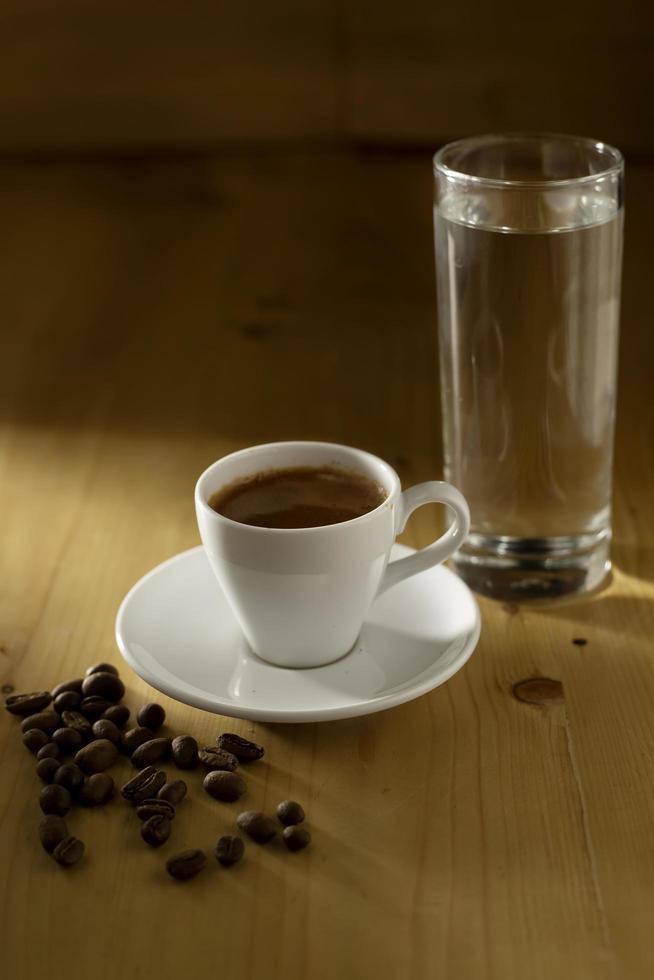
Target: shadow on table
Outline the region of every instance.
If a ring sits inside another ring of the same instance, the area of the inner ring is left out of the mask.
[[[529,611],[570,624],[570,643],[577,641],[580,649],[584,648],[583,640],[589,640],[585,630],[591,631],[595,634],[599,630],[614,634],[621,634],[630,639],[649,639],[651,635],[651,625],[654,620],[654,590],[651,596],[618,595],[613,592],[604,590],[591,597],[586,597],[575,602],[567,602],[557,606],[553,604],[541,608],[531,607]]]
[[[654,582],[654,548],[621,543],[617,540],[613,546],[613,558],[617,571],[638,579]]]

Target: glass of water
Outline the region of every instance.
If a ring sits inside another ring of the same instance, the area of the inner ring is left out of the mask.
[[[611,502],[623,215],[623,159],[618,149],[590,139],[554,134],[485,135],[448,144],[435,155],[435,227],[445,478],[458,486],[469,501],[472,519],[470,536],[454,559],[459,574],[478,592],[506,600],[545,598],[591,590],[600,584],[610,568]]]

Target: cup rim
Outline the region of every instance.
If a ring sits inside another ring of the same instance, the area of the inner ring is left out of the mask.
[[[274,534],[287,536],[335,532],[340,528],[366,523],[372,520],[396,498],[401,490],[401,483],[398,475],[392,466],[380,457],[367,451],[349,445],[317,440],[286,440],[248,446],[220,457],[203,470],[196,482],[194,495],[196,504],[207,517],[247,533]],[[331,524],[300,528],[272,528],[242,523],[222,515],[210,507],[202,486],[209,474],[219,465],[235,458],[262,450],[303,446],[304,447],[318,447],[322,449],[347,450],[376,464],[388,475],[390,487],[388,494],[378,506],[364,514],[352,519]]]
[[[481,186],[504,188],[556,188],[583,185],[605,179],[611,175],[623,173],[624,165],[624,158],[621,152],[611,144],[593,138],[556,132],[540,131],[512,131],[504,133],[495,132],[465,138],[447,143],[438,150],[432,158],[434,175],[441,174],[446,177]],[[479,146],[502,141],[511,142],[521,140],[557,140],[570,143],[577,142],[612,157],[612,163],[596,173],[570,177],[551,179],[544,178],[510,179],[485,177],[466,172],[447,165],[444,160],[446,154],[459,148]]]

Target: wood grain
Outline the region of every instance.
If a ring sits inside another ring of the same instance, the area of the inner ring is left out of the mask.
[[[117,799],[104,810],[75,813],[69,824],[87,843],[88,857],[69,873],[55,866],[38,845],[38,781],[10,716],[0,717],[0,946],[4,970],[15,980],[69,977],[72,964],[98,978],[195,975],[245,979],[451,978],[455,980],[649,980],[653,967],[654,777],[654,545],[650,517],[654,477],[651,372],[653,348],[647,285],[653,169],[632,167],[628,175],[628,219],[616,473],[614,575],[610,587],[593,598],[541,607],[505,606],[482,599],[483,632],[476,656],[448,684],[419,700],[376,716],[321,725],[267,726],[227,721],[163,698],[170,730],[210,740],[227,726],[264,742],[267,759],[250,768],[248,806],[270,809],[288,795],[305,803],[313,848],[296,856],[252,845],[243,864],[227,872],[215,865],[184,887],[166,879],[165,857],[184,846],[209,847],[233,825],[234,808],[207,799],[195,774],[168,845],[153,853],[140,841],[135,815]],[[407,484],[440,473],[428,156],[411,154],[300,152],[110,165],[1,168],[0,201],[4,246],[0,277],[3,382],[0,391],[0,684],[28,690],[76,675],[92,660],[119,660],[113,638],[114,611],[128,587],[154,564],[197,541],[192,502],[194,477],[210,460],[233,448],[268,439],[310,436],[359,444],[391,460]],[[438,530],[439,513],[424,509],[412,519],[404,541],[421,546]],[[538,677],[554,680],[527,703],[512,696],[515,683]],[[131,707],[156,695],[124,666]]]

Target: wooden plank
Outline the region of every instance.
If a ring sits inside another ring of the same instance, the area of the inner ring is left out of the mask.
[[[654,750],[651,718],[654,549],[647,505],[653,486],[648,360],[653,348],[645,292],[651,169],[631,173],[616,479],[616,570],[611,587],[592,599],[539,608],[508,607],[482,600],[484,629],[478,653],[448,685],[411,704],[368,718],[322,725],[268,726],[229,722],[164,699],[170,731],[189,731],[207,741],[226,725],[265,742],[268,759],[251,770],[248,805],[270,808],[289,794],[306,803],[315,844],[300,856],[252,846],[242,866],[223,873],[216,865],[185,887],[176,887],[161,870],[164,858],[181,846],[209,846],[232,825],[233,809],[207,800],[194,773],[171,840],[159,853],[144,848],[134,815],[116,799],[103,811],[74,813],[70,826],[87,842],[88,858],[69,874],[53,865],[36,841],[38,783],[9,716],[0,717],[0,936],[7,973],[18,980],[69,976],[71,963],[92,962],[96,977],[176,976],[189,969],[230,978],[435,977],[482,980],[650,978],[653,957],[650,822]],[[343,440],[378,451],[397,465],[408,484],[439,472],[429,161],[426,155],[298,153],[114,166],[1,168],[0,207],[6,250],[0,269],[4,379],[0,395],[0,681],[27,690],[78,673],[91,660],[118,660],[113,639],[114,610],[127,588],[149,567],[197,541],[191,496],[195,474],[220,453],[256,441],[302,435]],[[563,695],[538,704],[519,702],[512,693],[515,683],[541,675],[560,681]],[[438,530],[438,514],[425,508],[413,519],[403,540],[423,545]],[[131,707],[154,694],[125,667]]]
[[[512,2],[501,7],[477,3],[462,9],[420,2],[412,4],[410,16],[398,19],[397,9],[367,0],[358,0],[348,15],[348,131],[357,138],[373,141],[385,140],[432,145],[474,133],[523,130],[579,133],[608,141],[629,150],[653,151],[650,137],[639,132],[638,120],[647,116],[649,92],[654,81],[649,53],[654,39],[654,20],[649,10],[636,20],[615,18],[586,4],[526,11],[523,4]]]
[[[64,0],[31,4],[10,0],[0,10],[0,151],[99,149],[136,150],[250,142],[342,141],[352,143],[437,145],[445,140],[481,131],[523,129],[567,130],[609,140],[632,152],[653,153],[654,141],[647,120],[653,80],[650,54],[654,40],[654,18],[650,7],[642,4],[636,16],[619,18],[609,5],[585,4],[529,11],[515,0],[498,9],[478,1],[461,10],[420,0],[405,8],[363,0],[345,6],[329,0],[309,4],[288,0],[275,4],[196,4],[97,2],[91,5]]]
[[[330,5],[323,0],[309,5],[289,0],[279,7],[260,2],[241,6],[227,3],[185,5],[144,1],[137,3],[59,4],[49,1],[35,5],[6,3],[0,15],[0,149],[143,147],[324,137],[333,132],[335,103]]]

